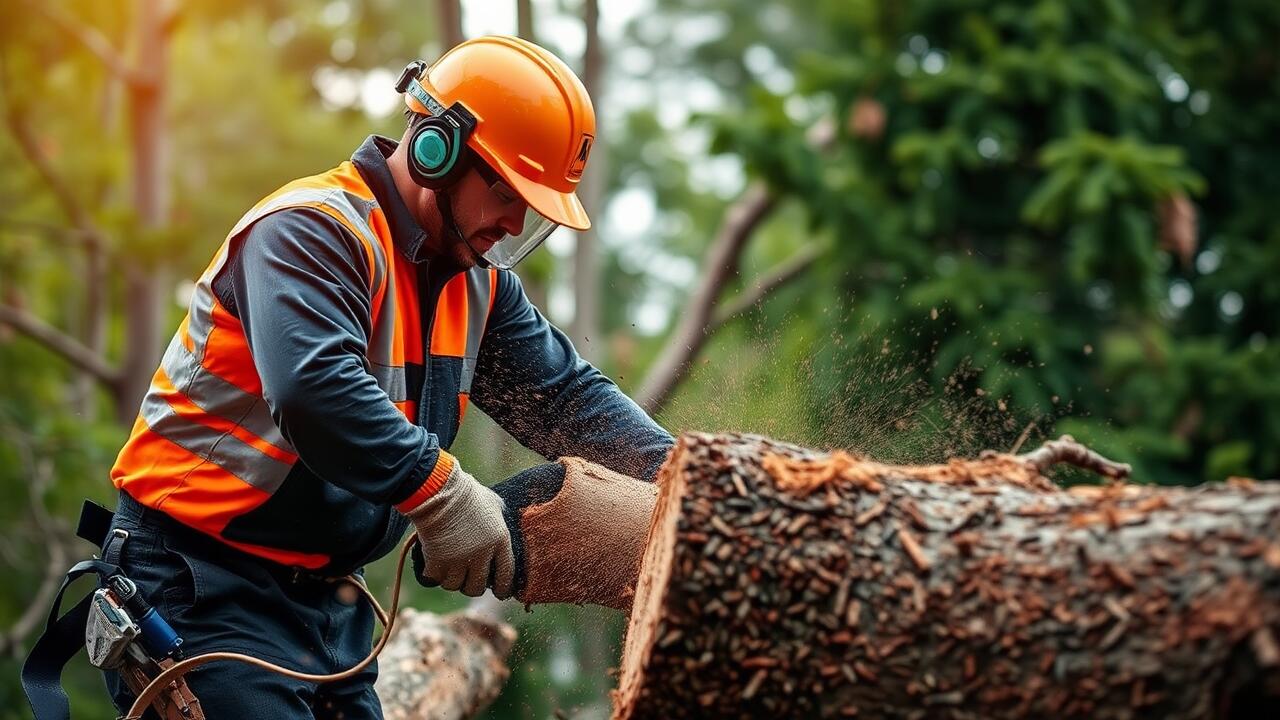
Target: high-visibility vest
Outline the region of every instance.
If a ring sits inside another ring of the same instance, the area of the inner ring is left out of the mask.
[[[220,303],[211,284],[227,261],[231,244],[259,218],[287,208],[314,208],[332,217],[360,240],[368,260],[372,332],[366,350],[366,368],[394,404],[413,422],[417,417],[417,398],[407,397],[406,362],[424,365],[424,354],[462,358],[458,420],[465,412],[480,345],[497,286],[496,270],[475,267],[448,280],[437,301],[429,345],[424,347],[419,314],[419,292],[415,265],[395,249],[387,218],[355,166],[349,161],[328,172],[294,181],[263,199],[238,222],[196,284],[187,315],[175,333],[152,380],[131,434],[111,472],[113,484],[142,504],[161,511],[236,548],[287,565],[318,569],[330,561],[327,555],[262,546],[228,539],[221,533],[228,523],[262,505],[280,488],[299,458],[271,417],[241,322]]]

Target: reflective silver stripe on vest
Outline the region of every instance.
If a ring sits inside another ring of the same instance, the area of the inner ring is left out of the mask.
[[[338,210],[348,222],[357,228],[372,250],[373,262],[370,299],[381,287],[388,276],[389,266],[382,245],[370,223],[372,211],[376,206],[376,201],[367,200],[347,191],[340,191],[326,201],[325,204]]]
[[[215,261],[207,272],[198,280],[191,299],[188,314],[188,333],[192,340],[197,358],[203,358],[207,339],[212,329],[212,311],[214,300],[214,294],[211,286],[212,280],[225,264],[228,256],[228,243],[224,243]]]
[[[407,384],[405,368],[401,366],[392,366],[369,363],[369,372],[377,381],[379,386],[387,395],[392,402],[404,402],[407,398]]]
[[[366,351],[371,374],[377,379],[380,386],[393,402],[401,402],[406,399],[405,380],[403,366],[397,367],[393,366],[393,349],[397,319],[397,290],[394,270],[387,273],[386,287],[381,305],[374,309],[373,328]]]
[[[459,391],[463,393],[470,393],[475,373],[478,355],[489,312],[492,272],[488,269],[473,267],[467,273],[467,331]]]
[[[369,222],[376,203],[338,188],[301,188],[281,193],[244,214],[227,237],[213,263],[197,282],[188,311],[188,332],[194,349],[189,352],[178,334],[173,337],[160,366],[179,393],[203,411],[237,425],[283,451],[295,452],[277,427],[264,400],[241,389],[208,371],[202,363],[213,324],[212,314],[215,300],[211,282],[226,264],[232,240],[265,215],[289,207],[322,205],[337,211],[370,247],[373,259],[371,298],[389,277],[386,253]],[[143,401],[141,416],[153,432],[218,466],[269,495],[280,487],[292,466],[231,435],[179,416],[153,385]],[[403,368],[399,368],[400,395],[404,394]],[[384,303],[383,307],[394,307],[394,291]],[[390,315],[390,327],[394,327],[394,314]]]
[[[336,210],[360,235],[372,249],[374,260],[371,284],[371,294],[376,292],[381,286],[388,273],[388,262],[381,244],[370,224],[371,213],[376,203],[339,188],[299,188],[282,193],[245,214],[227,237],[233,238],[241,233],[250,225],[268,214],[287,207],[303,205],[324,205]]]
[[[141,412],[143,418],[153,432],[194,454],[218,466],[252,486],[271,495],[281,486],[292,466],[263,453],[232,435],[215,431],[210,428],[177,415],[167,401],[155,393],[148,393],[143,402]]]
[[[233,384],[208,371],[185,346],[179,337],[174,336],[162,360],[161,367],[175,388],[193,403],[209,414],[222,418],[243,427],[256,436],[287,452],[294,453],[294,449],[282,435],[271,416],[268,406],[262,398],[242,390]]]
[[[188,328],[197,361],[203,359],[207,339],[212,327],[212,309],[214,301],[212,281],[225,263],[230,241],[264,216],[289,207],[322,205],[334,209],[348,222],[371,249],[373,257],[371,285],[371,299],[386,281],[387,286],[377,326],[373,331],[366,353],[380,386],[394,399],[405,395],[403,368],[397,374],[389,367],[395,317],[395,301],[394,286],[383,247],[370,223],[375,202],[338,188],[300,188],[284,192],[254,208],[239,220],[221,249],[217,260],[197,284],[190,306]],[[245,424],[246,428],[280,448],[289,448],[270,418],[266,407],[262,404],[256,416],[252,412],[245,417],[256,425],[262,420],[273,430],[269,435]],[[216,399],[210,398],[212,405],[217,406]],[[193,401],[200,405],[199,398],[192,397]],[[377,371],[379,365],[386,371]]]
[[[320,204],[336,210],[360,235],[372,250],[374,261],[371,283],[370,300],[385,286],[382,304],[374,310],[374,324],[366,348],[366,368],[393,402],[403,402],[408,394],[404,368],[392,366],[392,354],[396,321],[396,296],[393,272],[383,247],[371,225],[370,219],[376,203],[341,189],[300,188],[296,190],[286,191],[246,216],[232,233],[238,232],[263,215],[288,206]]]

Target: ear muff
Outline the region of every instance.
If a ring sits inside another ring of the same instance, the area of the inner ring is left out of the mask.
[[[409,168],[411,176],[417,184],[433,190],[449,187],[460,178],[468,166],[469,153],[464,152],[465,140],[462,124],[453,121],[447,116],[418,116],[414,130],[409,139]]]
[[[409,138],[409,168],[411,177],[420,185],[433,190],[447,188],[458,180],[469,166],[471,155],[466,150],[466,143],[477,124],[474,115],[462,104],[456,102],[447,109],[428,93],[418,79],[427,68],[423,61],[415,61],[406,67],[397,82],[396,89],[409,94],[428,110],[430,115],[416,113],[414,129]]]

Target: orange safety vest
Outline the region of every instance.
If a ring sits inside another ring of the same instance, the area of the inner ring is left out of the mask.
[[[238,549],[287,565],[318,569],[329,562],[329,555],[288,550],[231,540],[221,534],[228,523],[264,504],[281,486],[299,458],[272,419],[240,320],[221,306],[212,282],[227,261],[232,243],[259,219],[286,208],[316,208],[335,219],[361,240],[371,272],[368,281],[373,301],[365,367],[396,406],[412,421],[417,417],[417,398],[407,398],[406,362],[423,365],[425,354],[462,358],[457,420],[465,413],[479,350],[497,285],[497,270],[473,268],[450,279],[444,287],[436,305],[429,346],[424,347],[420,323],[419,292],[415,265],[396,250],[386,217],[357,168],[348,160],[329,172],[291,182],[258,203],[235,226],[196,285],[186,318],[180,324],[153,379],[129,438],[110,473],[114,486],[145,506],[159,510]],[[431,477],[447,475],[454,460],[443,452]]]

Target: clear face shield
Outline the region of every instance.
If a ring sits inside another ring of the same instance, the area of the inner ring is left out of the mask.
[[[520,233],[516,235],[506,233],[495,243],[483,252],[479,252],[479,248],[472,246],[472,250],[482,257],[490,266],[504,270],[512,268],[542,244],[550,234],[558,228],[559,224],[545,217],[531,207],[526,206]],[[525,204],[521,198],[496,172],[480,159],[476,158],[475,166],[497,199],[502,203],[508,205],[517,203]]]
[[[543,216],[531,208],[526,209],[522,233],[515,236],[508,234],[481,255],[491,266],[500,269],[511,269],[528,255],[539,247],[559,225]]]

